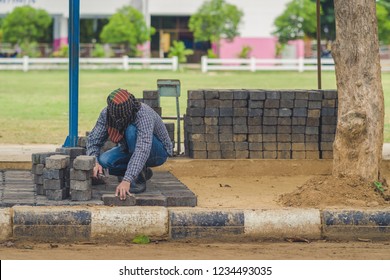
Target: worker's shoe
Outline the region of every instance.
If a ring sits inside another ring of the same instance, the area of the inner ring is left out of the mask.
[[[145,175],[145,180],[147,181],[151,179],[153,175],[153,173],[152,169],[148,167],[144,167],[143,171]]]
[[[144,192],[146,189],[146,178],[145,174],[144,169],[143,169],[135,181],[131,183],[130,189],[130,193],[135,193],[135,194]]]
[[[130,188],[130,193],[132,193],[136,194],[144,192],[146,189],[146,180],[145,182],[141,182],[133,181],[135,182],[131,183]]]

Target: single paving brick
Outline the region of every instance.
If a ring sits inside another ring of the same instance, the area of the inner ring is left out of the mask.
[[[159,97],[158,91],[156,90],[143,90],[143,98],[146,99],[158,99]]]
[[[166,197],[161,195],[157,195],[149,196],[140,194],[142,195],[136,195],[136,205],[139,206],[167,206],[166,199]]]
[[[86,180],[91,178],[93,174],[93,170],[78,170],[73,168],[71,169],[70,170],[70,179],[73,180]]]
[[[245,159],[249,158],[249,151],[247,150],[243,151],[235,151],[235,158],[238,159]]]
[[[265,100],[266,98],[266,93],[265,91],[257,90],[251,90],[249,93],[249,99],[252,100]]]
[[[136,197],[134,196],[127,196],[125,200],[120,200],[119,197],[118,197],[113,194],[105,194],[101,196],[103,197],[102,198],[104,205],[111,206],[132,206],[136,205]]]
[[[74,160],[73,164],[73,168],[75,169],[82,170],[90,170],[94,168],[96,162],[96,158],[93,156],[79,156]]]
[[[70,196],[71,194],[71,200],[74,201],[86,201],[91,200],[92,196],[92,190],[90,189],[85,191],[79,190],[71,190]]]
[[[45,167],[51,169],[63,169],[67,167],[69,165],[70,161],[70,157],[67,155],[53,155],[51,156],[46,158],[46,163]]]
[[[54,169],[44,168],[43,173],[43,178],[46,179],[61,179],[65,178],[65,169]]]
[[[203,100],[204,98],[204,92],[200,90],[192,90],[188,91],[188,99],[193,100]]]
[[[41,175],[43,174],[44,164],[32,164],[32,171],[31,169],[32,174]]]
[[[65,181],[61,179],[44,179],[43,183],[45,191],[46,190],[57,190],[65,188]]]
[[[91,189],[92,185],[92,181],[89,177],[89,179],[81,181],[79,180],[70,180],[70,187],[72,191],[75,190],[82,191],[86,191]]]
[[[53,200],[57,201],[62,200],[68,198],[69,194],[69,189],[65,189],[53,190],[46,189],[46,196],[48,200]]]

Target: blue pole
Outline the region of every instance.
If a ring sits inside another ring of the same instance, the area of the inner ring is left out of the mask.
[[[79,26],[80,4],[80,0],[69,0],[69,24],[68,28],[69,54],[69,134],[63,146],[66,147],[76,147],[78,142],[78,105],[79,63]]]

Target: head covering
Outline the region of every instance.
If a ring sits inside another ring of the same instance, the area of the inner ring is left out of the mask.
[[[107,126],[109,137],[112,142],[117,143],[123,138],[125,130],[130,124],[134,122],[137,113],[141,106],[141,103],[130,93],[126,90],[119,88],[110,93],[107,99]]]

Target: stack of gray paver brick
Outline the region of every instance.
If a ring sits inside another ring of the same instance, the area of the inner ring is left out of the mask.
[[[269,90],[193,90],[188,92],[187,112],[184,119],[185,135],[185,146],[186,154],[193,158],[206,159],[232,158],[241,159],[249,158],[258,159],[308,159],[331,158],[332,154],[331,150],[337,121],[337,91],[305,90],[285,90],[281,91]]]
[[[76,201],[86,201],[92,199],[92,180],[91,178],[93,174],[93,170],[96,161],[95,157],[91,156],[79,155],[81,156],[76,157],[73,163],[73,167],[70,171],[70,190],[71,200]]]
[[[162,108],[160,105],[160,97],[158,91],[159,90],[144,90],[143,93],[143,97],[141,101],[146,104],[150,106],[151,108],[157,112],[160,117],[162,116]],[[164,123],[166,127],[170,138],[172,142],[173,147],[175,147],[175,142],[174,138],[175,132],[175,124],[173,123],[168,123],[164,122]]]
[[[66,171],[69,166],[70,162],[70,157],[67,155],[53,155],[46,158],[45,165],[43,172],[43,179],[44,177],[43,183],[46,197],[50,200],[61,200],[65,199],[69,197],[69,188],[66,183]]]
[[[143,93],[143,103],[147,104],[148,105],[153,109],[161,116],[162,116],[162,109],[160,105],[160,100],[159,95],[157,90],[144,90]]]
[[[46,158],[56,154],[58,154],[54,152],[45,152],[41,153],[36,153],[32,154],[32,167],[31,171],[33,175],[34,182],[36,190],[37,195],[45,195],[44,183],[43,172],[45,165]]]
[[[292,159],[316,159],[320,158],[319,149],[319,132],[321,109],[322,92],[316,91],[300,91],[296,91],[295,96],[292,121]]]
[[[175,132],[175,125],[174,123],[170,123],[164,122],[164,124],[166,128],[173,147],[175,146],[175,142],[174,138]]]
[[[59,147],[61,148],[57,148],[56,151],[57,152],[61,154],[68,155],[70,159],[69,165],[65,171],[65,176],[66,182],[68,189],[70,186],[70,170],[73,166],[73,162],[77,156],[84,155],[86,154],[86,149],[82,147]]]
[[[320,146],[321,158],[326,159],[333,159],[333,144],[335,136],[336,129],[337,123],[337,116],[338,108],[337,91],[328,91],[324,90],[323,95],[321,116],[321,128],[320,139],[321,137]]]
[[[248,117],[247,121],[248,127],[248,140],[249,158],[259,159],[264,158],[264,153],[263,140],[267,141],[267,143],[271,143],[276,141],[275,137],[270,136],[267,134],[272,134],[272,129],[270,129],[268,125],[265,129],[267,136],[264,136],[263,126],[264,114],[264,107],[266,96],[266,92],[261,90],[252,90],[249,92],[248,109]],[[271,111],[267,111],[267,115],[271,113]],[[268,119],[265,121],[272,121],[272,119]],[[271,104],[267,104],[267,106],[271,107]]]
[[[287,114],[286,108],[279,110],[280,106],[281,96],[280,92],[276,91],[269,91],[265,93],[265,97],[263,110],[263,123],[262,127],[263,139],[263,158],[268,159],[276,159],[278,156],[278,150],[283,149],[282,144],[279,144],[277,140],[277,133],[283,133],[282,129],[287,126],[281,125],[279,130],[278,122],[279,118]],[[252,98],[256,98],[257,93],[252,93]]]

